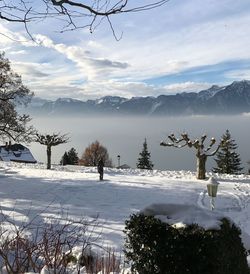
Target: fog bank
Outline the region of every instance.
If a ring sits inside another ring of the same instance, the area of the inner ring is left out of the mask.
[[[250,158],[250,115],[240,115],[238,116],[200,116],[178,117],[85,117],[73,117],[68,118],[52,117],[33,117],[32,124],[42,133],[48,133],[57,132],[69,134],[70,140],[68,144],[61,145],[52,148],[52,163],[59,163],[63,153],[73,147],[77,150],[80,157],[85,149],[90,143],[96,140],[100,141],[108,150],[114,165],[117,165],[117,155],[121,155],[121,164],[127,164],[132,167],[136,167],[137,158],[142,149],[144,138],[147,138],[149,152],[151,152],[151,159],[154,164],[154,169],[167,170],[195,170],[196,164],[194,149],[185,148],[179,149],[162,147],[158,144],[163,140],[171,133],[179,134],[185,131],[193,138],[198,138],[204,134],[208,134],[208,140],[214,136],[218,141],[227,128],[238,145],[237,153],[240,153],[243,166],[247,167],[246,163]],[[36,159],[42,162],[46,161],[46,151],[45,147],[38,144],[32,143],[30,147]],[[210,157],[207,166],[208,171],[215,165],[215,161]]]

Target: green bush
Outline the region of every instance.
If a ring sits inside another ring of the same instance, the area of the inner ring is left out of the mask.
[[[225,218],[221,220],[220,230],[207,230],[194,224],[181,228],[175,228],[151,216],[147,216],[140,214],[134,214],[126,221],[125,226],[126,241],[125,244],[125,255],[127,260],[131,262],[133,272],[137,271],[140,274],[235,274],[250,274],[246,258],[247,254],[241,241],[239,229]]]

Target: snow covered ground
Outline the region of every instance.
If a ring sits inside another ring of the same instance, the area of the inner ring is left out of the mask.
[[[39,215],[39,222],[45,222],[48,216],[67,215],[72,218],[81,218],[85,216],[90,219],[98,217],[98,228],[101,233],[100,244],[110,245],[119,250],[122,250],[124,236],[123,232],[124,222],[132,213],[137,212],[154,203],[163,203],[187,205],[196,205],[201,208],[210,208],[210,201],[206,189],[207,181],[196,180],[194,173],[185,171],[146,171],[134,169],[125,170],[111,169],[105,168],[104,181],[99,181],[96,168],[91,168],[76,166],[54,166],[52,170],[46,170],[44,165],[34,164],[34,165],[0,162],[0,204],[2,213],[16,222],[31,220],[34,216]],[[213,175],[220,184],[215,204],[215,211],[230,217],[241,229],[250,234],[250,175],[227,175],[219,176],[208,173],[209,177]]]

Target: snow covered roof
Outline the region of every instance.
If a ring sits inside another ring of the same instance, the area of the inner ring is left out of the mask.
[[[130,165],[124,164],[119,166],[116,168],[123,169],[129,169],[132,167],[128,166]]]
[[[0,160],[3,161],[11,161],[27,163],[35,163],[37,162],[28,148],[20,144],[6,145],[8,144],[0,146]]]

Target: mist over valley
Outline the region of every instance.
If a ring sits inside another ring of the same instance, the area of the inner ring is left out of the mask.
[[[114,166],[118,166],[117,155],[121,156],[121,164],[127,164],[135,169],[139,154],[142,149],[142,145],[145,138],[147,139],[148,147],[151,157],[155,169],[166,170],[189,170],[194,171],[196,167],[195,150],[186,148],[178,149],[161,147],[160,142],[165,139],[169,134],[174,133],[178,135],[183,132],[187,132],[191,138],[197,138],[206,133],[209,141],[212,136],[219,141],[222,135],[228,129],[238,145],[237,150],[241,157],[243,167],[248,167],[247,162],[250,158],[250,148],[249,144],[250,128],[250,114],[242,114],[244,115],[218,116],[212,115],[206,116],[157,117],[125,116],[117,117],[113,116],[77,117],[68,117],[52,116],[38,117],[34,116],[32,122],[38,131],[45,133],[57,132],[69,134],[70,139],[69,143],[52,148],[52,163],[58,164],[64,152],[72,147],[76,149],[80,158],[87,146],[96,140],[100,141],[107,149],[113,161]],[[46,149],[42,146],[36,143],[31,143],[30,147],[37,161],[46,162]],[[208,157],[207,169],[209,171],[215,164],[214,157]]]

